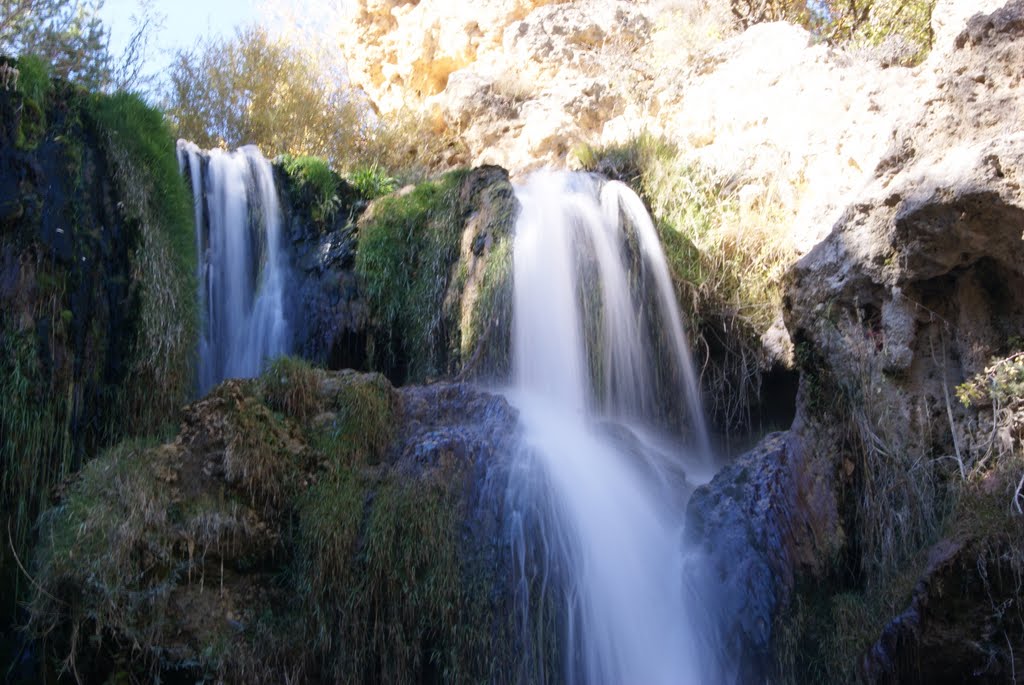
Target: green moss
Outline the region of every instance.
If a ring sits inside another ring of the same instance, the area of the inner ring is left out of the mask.
[[[381,461],[394,435],[394,426],[397,419],[398,397],[385,377],[379,374],[357,374],[353,372],[344,372],[325,383],[325,406],[335,415],[328,423],[317,428],[314,438],[323,453],[337,464],[376,464]]]
[[[492,246],[479,287],[478,297],[472,309],[468,328],[462,332],[462,359],[469,360],[473,354],[481,354],[482,358],[474,366],[473,372],[478,376],[503,378],[510,372],[511,332],[513,285],[513,246],[514,238],[510,235],[502,235]]]
[[[458,253],[462,225],[458,210],[458,189],[467,172],[461,171],[447,174],[437,181],[423,183],[409,193],[382,198],[373,206],[371,215],[360,228],[356,270],[373,315],[375,331],[371,354],[373,363],[400,380],[421,381],[444,373],[448,364],[443,314],[443,301]]]
[[[306,494],[299,508],[300,544],[297,586],[306,603],[309,634],[323,660],[322,669],[345,681],[415,683],[431,679],[447,682],[471,682],[497,677],[487,657],[496,655],[490,629],[494,623],[487,594],[491,586],[467,576],[469,568],[457,553],[461,515],[458,499],[446,483],[433,479],[419,481],[386,477],[381,480],[358,471],[340,470]]]
[[[899,572],[865,589],[849,588],[831,595],[823,590],[829,583],[819,583],[817,587],[799,587],[794,602],[787,613],[778,620],[775,630],[775,651],[781,683],[859,683],[858,669],[861,658],[879,638],[888,622],[909,605],[916,582],[925,568],[926,554],[922,553]]]
[[[53,88],[50,77],[48,64],[42,59],[33,55],[25,55],[18,59],[15,66],[18,70],[17,92],[21,97],[21,118],[15,145],[22,149],[33,149],[41,141],[47,130],[47,118],[46,114]]]
[[[338,193],[340,178],[329,166],[326,160],[320,157],[283,155],[282,160],[283,168],[291,180],[298,188],[308,190],[313,195],[312,214],[314,221],[322,227],[330,223],[333,219],[341,203]]]
[[[136,95],[121,93],[111,95],[97,94],[90,97],[87,113],[102,141],[121,199],[121,211],[140,236],[132,258],[132,287],[140,300],[139,329],[132,351],[129,378],[125,384],[122,414],[139,434],[155,432],[161,424],[174,417],[193,389],[195,344],[198,327],[198,306],[195,299],[196,259],[193,214],[190,195],[178,171],[174,139],[162,115]]]

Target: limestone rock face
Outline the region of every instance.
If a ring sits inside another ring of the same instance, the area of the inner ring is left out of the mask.
[[[993,340],[1006,339],[1024,323],[1024,304],[1019,297],[1024,280],[1024,198],[1019,171],[1024,163],[1024,134],[1020,131],[1024,105],[1019,90],[1019,75],[1024,67],[1024,4],[1016,2],[989,16],[977,16],[957,39],[957,49],[938,71],[938,85],[914,123],[901,127],[877,168],[875,178],[843,215],[832,234],[793,269],[789,311],[790,331],[819,345],[835,370],[852,371],[855,363],[849,340],[868,341],[877,348],[887,374],[904,379],[906,396],[942,398],[942,378],[930,378],[922,365],[928,356],[945,354],[952,373],[946,384],[980,370],[993,351]],[[957,332],[944,351],[933,351],[934,337],[951,324]]]
[[[1006,0],[937,0],[933,11],[931,25],[934,36],[933,58],[940,60],[955,48],[955,41],[966,25],[969,19],[978,14],[987,15],[1004,6]]]
[[[698,161],[759,195],[746,201],[776,200],[796,216],[791,229],[797,248],[805,252],[822,238],[888,146],[890,133],[903,112],[914,111],[923,77],[912,69],[888,68],[813,44],[807,31],[787,23],[759,24],[714,48],[685,79],[666,73],[656,79],[653,116],[669,136],[693,147]]]
[[[407,107],[431,113],[438,127],[456,133],[468,147],[473,164],[500,164],[515,174],[543,166],[572,167],[576,145],[618,143],[644,130],[663,135],[694,151],[695,160],[735,183],[746,204],[777,202],[796,217],[793,230],[803,252],[822,238],[886,149],[890,132],[902,114],[912,111],[922,85],[929,81],[929,71],[881,67],[878,63],[813,44],[807,31],[785,23],[761,25],[728,39],[728,21],[706,6],[697,11],[679,3],[613,0],[455,4],[429,0],[411,3],[363,1],[355,4],[350,30],[341,38],[354,84],[364,89],[381,113]],[[961,25],[951,9],[944,25]],[[704,48],[725,36],[710,52]]]
[[[500,47],[505,26],[552,0],[486,0],[470,3],[406,0],[358,0],[347,5],[351,19],[341,40],[352,82],[366,91],[381,112],[392,112],[407,106],[417,106],[426,98],[445,90],[450,74]]]

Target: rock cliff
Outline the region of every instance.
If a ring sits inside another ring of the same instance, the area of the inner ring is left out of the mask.
[[[899,124],[871,177],[826,237],[793,267],[788,278],[785,316],[802,373],[797,420],[785,438],[775,438],[718,475],[707,492],[698,491],[692,502],[693,534],[727,568],[716,582],[726,597],[736,597],[728,588],[767,587],[772,601],[732,609],[747,659],[771,653],[780,672],[801,681],[865,680],[869,682],[1006,682],[1022,668],[1021,560],[1016,551],[1024,542],[1017,487],[1024,470],[1018,433],[1012,361],[1023,329],[1024,200],[1018,175],[1024,161],[1019,74],[1024,70],[1024,3],[1015,1],[988,15],[975,15],[934,68],[934,80],[922,93],[920,105]],[[730,547],[729,541],[745,536],[752,544]],[[727,558],[719,549],[745,549]],[[744,505],[756,512],[736,519]]]

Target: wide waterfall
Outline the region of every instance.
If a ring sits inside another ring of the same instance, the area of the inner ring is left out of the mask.
[[[271,165],[254,145],[230,152],[214,149],[205,154],[192,143],[178,141],[179,164],[184,172],[187,164],[193,190],[199,270],[199,298],[202,320],[199,356],[199,390],[202,395],[223,379],[252,377],[261,373],[264,361],[289,352],[290,334],[285,312],[284,295],[288,265],[282,242],[282,218]]]
[[[514,468],[508,499],[511,540],[516,563],[518,617],[523,635],[537,634],[550,614],[558,616],[561,673],[550,673],[541,654],[527,655],[527,681],[565,680],[570,683],[697,683],[703,681],[685,582],[686,559],[681,541],[683,504],[690,487],[710,477],[710,448],[694,372],[666,261],[655,229],[640,199],[624,185],[585,174],[536,174],[516,192],[522,207],[514,243],[513,386],[508,398],[519,409],[525,430],[523,451]],[[544,602],[558,605],[544,614]],[[537,641],[524,639],[528,651]]]

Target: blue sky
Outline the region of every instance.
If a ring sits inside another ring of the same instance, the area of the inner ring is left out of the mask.
[[[208,35],[231,35],[236,27],[259,20],[258,0],[154,0],[153,5],[154,13],[164,17],[164,29],[154,35],[145,71],[154,72],[162,70],[170,63],[173,53],[180,49],[192,47],[198,39]],[[115,57],[120,56],[134,29],[131,17],[139,12],[139,0],[105,0],[101,12],[101,17],[110,31],[110,51]]]

